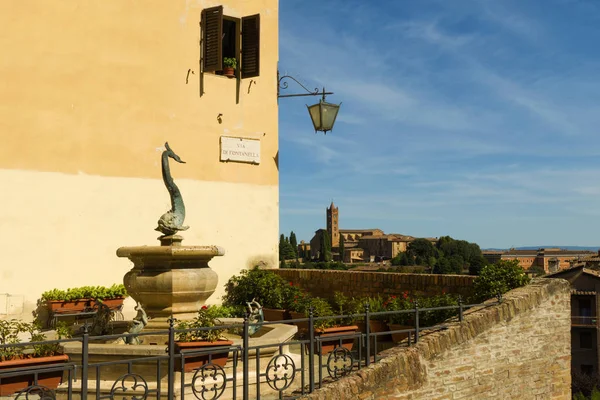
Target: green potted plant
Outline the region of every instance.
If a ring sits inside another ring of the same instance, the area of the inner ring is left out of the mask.
[[[222,324],[219,318],[230,317],[229,311],[226,307],[212,306],[202,306],[197,315],[192,321],[181,321],[177,323],[176,330],[191,330],[184,332],[176,332],[175,350],[179,355],[182,351],[217,350],[217,353],[210,353],[199,355],[184,356],[185,360],[184,372],[189,372],[211,362],[222,367],[226,365],[229,353],[228,348],[223,351],[218,351],[219,348],[227,348],[233,344],[233,342],[224,338],[223,335],[224,329],[200,330],[199,328],[215,327]],[[181,364],[177,363],[176,368],[179,372],[181,369]]]
[[[404,330],[414,328],[414,313],[400,313],[396,314],[388,314],[388,321],[387,325],[390,331]],[[386,311],[398,311],[414,309],[414,304],[409,297],[408,292],[403,292],[403,294],[399,296],[394,296],[396,295],[389,296],[383,304],[383,306]],[[391,337],[394,342],[399,343],[408,337],[408,332],[399,332],[397,333],[392,333]]]
[[[226,57],[223,60],[223,75],[231,78],[235,77],[235,72],[234,72],[237,68],[237,62],[236,58],[232,58]]]
[[[33,369],[41,367],[47,367],[66,363],[69,359],[68,355],[62,354],[62,347],[57,343],[51,344],[33,344],[29,346],[12,346],[0,348],[0,372],[18,368],[24,370],[22,375],[3,378],[0,383],[0,396],[9,396],[34,384],[34,373],[25,369],[29,367]],[[31,342],[40,342],[46,340],[46,336],[40,331],[40,326],[35,323],[27,323],[13,319],[11,320],[0,320],[0,344],[3,345],[20,343],[19,335],[23,333],[29,333]],[[38,384],[55,390],[62,381],[63,370],[59,369],[55,371],[38,373]],[[65,324],[59,324],[56,329],[59,339],[71,337],[70,330]]]
[[[267,269],[262,269],[255,267],[249,270],[242,270],[240,274],[231,278],[225,286],[226,295],[223,298],[223,304],[230,306],[241,306],[245,307],[247,302],[255,300],[263,306],[263,314],[266,321],[279,321],[289,318],[285,309],[288,302],[300,289],[295,287],[273,272]]]
[[[437,325],[458,314],[458,308],[451,308],[451,309],[424,311],[419,313],[419,326],[425,328],[431,326]],[[439,307],[458,306],[458,301],[456,297],[447,294],[440,295],[424,298],[418,300],[419,308],[432,308]]]
[[[336,319],[332,318],[319,319],[314,321],[314,335],[321,338],[321,354],[327,354],[340,344],[340,335],[352,334],[358,330],[357,325],[347,325],[345,319],[340,323],[336,324]],[[295,311],[289,310],[293,319],[304,318],[308,318],[312,306],[314,318],[330,316],[334,314],[332,307],[326,300],[318,297],[311,297],[302,292],[296,298],[292,303],[292,306]],[[351,350],[354,341],[354,337],[341,338],[341,343],[344,348]],[[296,323],[299,329],[308,330],[308,322]],[[314,351],[319,353],[319,346],[316,345]],[[331,337],[333,339],[325,340],[323,339]]]
[[[70,288],[66,290],[54,289],[42,293],[41,297],[41,301],[46,303],[50,313],[66,313],[81,312],[94,306],[94,300],[102,301],[106,305],[113,310],[120,308],[127,294],[126,290],[123,284],[115,284],[110,287],[98,286],[86,286],[74,288]]]

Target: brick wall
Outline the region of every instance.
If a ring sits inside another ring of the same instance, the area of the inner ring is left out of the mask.
[[[570,344],[570,295],[568,281],[556,279],[537,279],[526,287],[513,290],[505,295],[503,303],[469,311],[462,323],[452,323],[446,330],[430,333],[421,338],[418,344],[412,348],[399,347],[388,350],[380,362],[332,383],[303,398],[317,400],[334,399],[338,400],[349,399],[430,399],[571,399]]]
[[[413,274],[372,272],[289,269],[274,269],[274,271],[285,279],[295,284],[316,296],[333,299],[334,292],[339,291],[347,295],[356,297],[393,294],[397,295],[407,290],[412,295],[437,295],[443,292],[448,293],[460,294],[466,298],[472,293],[473,276],[459,275]]]

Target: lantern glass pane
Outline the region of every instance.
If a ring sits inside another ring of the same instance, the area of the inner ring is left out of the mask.
[[[328,131],[332,130],[334,124],[339,110],[339,105],[334,104],[330,103],[320,102],[321,110],[321,119],[322,123],[321,130]]]
[[[320,104],[316,104],[311,106],[307,106],[310,116],[314,126],[315,131],[321,130],[321,109]]]

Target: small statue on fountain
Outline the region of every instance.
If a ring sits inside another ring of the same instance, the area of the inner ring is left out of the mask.
[[[251,302],[246,302],[249,315],[248,320],[250,324],[257,324],[250,327],[248,329],[250,336],[257,332],[261,327],[264,321],[264,316],[263,312],[262,307],[254,298]]]

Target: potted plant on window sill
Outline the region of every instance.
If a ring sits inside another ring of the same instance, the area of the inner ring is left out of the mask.
[[[58,366],[69,361],[68,355],[62,354],[61,346],[57,343],[51,344],[33,344],[29,346],[12,346],[0,348],[0,372],[22,372],[22,374],[3,378],[0,383],[0,396],[9,396],[17,392],[21,391],[34,384],[34,373],[27,368],[36,369],[57,366],[56,370],[38,373],[37,384],[55,390],[62,381],[64,370]],[[11,320],[0,320],[0,345],[20,343],[19,335],[26,332],[30,334],[31,342],[41,342],[46,340],[46,336],[40,332],[39,324],[27,323],[15,319]],[[56,330],[59,339],[70,337],[70,329],[65,325],[59,325]]]
[[[221,324],[218,318],[225,317],[218,306],[202,306],[197,315],[192,321],[181,321],[176,326],[176,330],[191,330],[184,332],[176,332],[175,352],[178,354],[195,351],[203,351],[205,354],[200,354],[184,355],[184,372],[189,372],[199,368],[206,364],[211,363],[223,367],[226,365],[229,354],[229,348],[234,342],[221,337],[225,329],[198,330],[201,328],[206,328],[215,327]],[[177,371],[181,371],[181,363],[177,362],[175,367]]]
[[[237,62],[236,58],[232,58],[226,57],[223,60],[223,75],[228,77],[231,78],[235,77],[235,71],[237,67]]]

